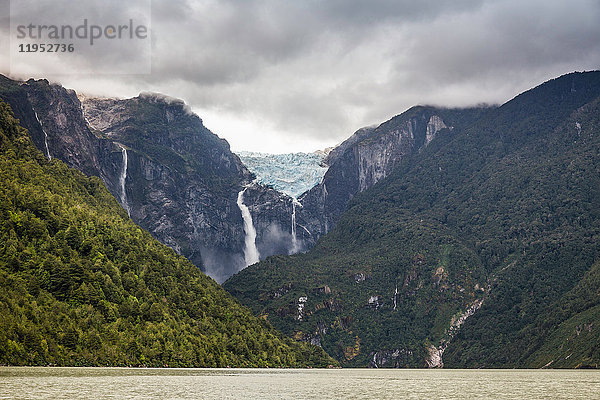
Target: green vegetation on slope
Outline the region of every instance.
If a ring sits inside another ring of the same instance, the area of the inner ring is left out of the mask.
[[[299,256],[271,258],[236,275],[224,284],[227,289],[256,312],[266,314],[275,326],[299,339],[319,339],[326,351],[346,365],[421,366],[432,345],[445,350],[443,360],[446,367],[487,367],[542,366],[555,359],[553,366],[571,367],[598,364],[598,337],[597,310],[599,281],[590,280],[588,301],[583,304],[567,298],[600,258],[600,84],[600,72],[571,74],[546,83],[481,116],[472,126],[438,137],[424,151],[403,161],[391,176],[354,198],[335,229],[323,238],[311,252]],[[468,308],[484,300],[482,308],[466,320],[456,336],[451,324]],[[302,320],[298,320],[296,309],[302,296],[307,296]],[[581,329],[577,344],[567,343],[569,336]],[[567,359],[563,353],[568,349],[574,353]],[[560,350],[549,343],[564,344]]]
[[[527,359],[526,364],[532,367],[542,367],[546,366],[560,368],[585,367],[593,366],[597,368],[600,357],[600,330],[597,326],[600,320],[600,263],[596,263],[573,289],[560,298],[552,307],[552,314],[543,316],[530,329],[540,332],[549,329],[551,333],[544,336],[546,339],[540,348],[535,348],[535,352]]]
[[[367,366],[377,351],[401,351],[403,356],[394,362],[398,366],[425,366],[425,338],[438,345],[446,336],[445,328],[453,315],[461,313],[484,294],[479,288],[485,280],[482,268],[474,253],[434,224],[400,215],[387,215],[377,219],[353,221],[352,227],[339,225],[340,236],[330,234],[309,254],[290,257],[273,257],[253,268],[252,273],[241,272],[228,280],[224,286],[257,312],[265,314],[279,329],[299,339],[309,340],[318,337],[327,352],[348,366]],[[307,298],[302,315],[302,321],[298,320],[298,304],[301,297]]]
[[[258,319],[188,261],[152,238],[129,220],[125,212],[97,178],[89,178],[57,161],[48,162],[32,144],[26,131],[20,127],[6,104],[0,101],[0,308],[0,364],[17,365],[129,365],[197,367],[252,366],[324,366],[333,362],[321,349],[284,338],[265,321]]]
[[[447,327],[451,319],[459,316],[484,296],[486,273],[475,252],[466,246],[438,221],[416,217],[411,213],[393,208],[382,208],[373,214],[373,204],[369,204],[354,218],[342,217],[336,229],[324,237],[311,252],[290,257],[274,257],[243,271],[226,282],[224,287],[256,312],[265,315],[283,332],[300,340],[320,343],[326,351],[347,366],[361,367],[374,363],[380,366],[379,357],[388,358],[387,366],[426,366],[427,345],[437,346],[448,339]],[[462,126],[461,120],[473,120],[476,114],[486,114],[488,109],[462,110],[440,110],[454,126]],[[390,122],[402,127],[409,120],[434,112],[430,107],[414,107]],[[444,129],[441,135],[450,135],[449,129]]]

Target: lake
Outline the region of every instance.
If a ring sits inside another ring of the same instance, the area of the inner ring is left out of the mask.
[[[123,368],[65,368],[43,367],[0,367],[0,399],[251,399],[338,399],[342,398],[365,399],[594,399],[600,398],[600,370],[488,370],[330,369],[149,369]]]

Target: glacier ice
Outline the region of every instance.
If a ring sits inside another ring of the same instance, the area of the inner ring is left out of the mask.
[[[319,183],[327,170],[327,166],[323,164],[326,152],[274,154],[242,151],[237,153],[241,160],[251,172],[255,174],[259,183],[269,186],[294,198],[298,198],[302,194],[310,189]]]

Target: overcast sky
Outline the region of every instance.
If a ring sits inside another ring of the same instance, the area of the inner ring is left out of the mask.
[[[380,123],[416,104],[431,104],[445,106],[466,106],[482,103],[501,103],[546,80],[576,70],[600,69],[600,0],[501,0],[495,1],[461,0],[446,1],[430,0],[296,0],[238,0],[190,1],[156,0],[152,2],[151,27],[152,49],[152,73],[145,75],[48,75],[44,63],[33,63],[31,76],[59,82],[82,93],[116,97],[132,97],[143,91],[156,91],[185,100],[213,132],[229,141],[233,149],[272,152],[312,151],[337,144],[361,127]],[[8,31],[6,0],[0,0],[0,15],[2,19],[0,72],[16,78],[30,78],[10,69],[7,59]],[[74,12],[70,0],[38,1],[52,5],[51,10],[39,8],[46,16],[55,10],[57,16]],[[115,18],[122,13],[114,1],[102,1],[106,14],[115,9]]]

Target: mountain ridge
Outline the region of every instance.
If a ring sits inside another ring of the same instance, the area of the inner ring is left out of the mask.
[[[237,198],[242,189],[246,191],[244,198],[257,232],[255,243],[262,259],[273,254],[286,254],[310,250],[321,235],[332,228],[352,197],[387,175],[399,159],[427,144],[438,130],[444,130],[444,117],[453,123],[478,110],[447,110],[430,107],[414,107],[411,125],[402,128],[404,133],[398,133],[393,121],[404,118],[406,113],[373,128],[369,140],[354,135],[331,152],[327,159],[330,165],[317,186],[301,195],[299,201],[288,195],[256,182],[252,183],[255,178],[229,149],[227,142],[218,138],[204,127],[200,118],[192,113],[183,101],[159,94],[145,93],[131,99],[106,99],[78,96],[75,92],[44,80],[18,83],[2,76],[0,94],[19,112],[37,147],[49,157],[55,156],[89,175],[99,176],[136,222],[219,281],[245,267],[244,254],[245,232]],[[413,124],[420,136],[416,144],[412,136]]]
[[[569,74],[538,86],[445,135],[440,135],[421,151],[412,153],[399,162],[386,178],[353,197],[334,229],[304,255],[270,258],[231,277],[223,286],[258,314],[265,315],[278,328],[297,339],[319,343],[345,366],[541,367],[552,361],[561,366],[596,365],[598,359],[592,345],[600,330],[579,324],[579,329],[592,329],[577,349],[580,358],[556,362],[557,352],[545,347],[545,359],[539,352],[548,332],[556,332],[562,322],[545,319],[559,306],[553,302],[575,286],[598,259],[598,224],[600,220],[598,198],[598,136],[597,105],[600,94],[600,71]],[[562,330],[554,338],[567,348],[569,343]],[[302,319],[295,311],[302,297]]]
[[[161,241],[185,256],[201,269],[220,281],[246,266],[243,257],[244,235],[242,216],[236,202],[238,193],[255,178],[230,150],[227,142],[219,138],[203,126],[201,119],[190,111],[183,101],[157,94],[145,93],[131,99],[100,99],[82,96],[83,104],[75,92],[44,80],[19,82],[0,76],[0,96],[10,103],[23,123],[29,130],[36,147],[49,157],[56,157],[86,174],[100,177],[117,199],[128,200],[122,206],[128,209],[132,218]],[[267,230],[259,231],[258,240],[264,257],[281,248],[286,255],[292,246],[291,232],[289,220],[292,213],[291,198],[265,187],[259,189],[277,204],[253,204],[252,210],[261,210],[261,220]],[[280,232],[274,237],[270,231]]]
[[[56,159],[49,161],[33,144],[28,132],[18,124],[7,104],[0,100],[0,212],[2,216],[0,250],[0,365],[204,367],[299,366],[327,366],[331,360],[319,349],[298,345],[284,338],[267,323],[253,316],[218,285],[184,258],[158,242],[132,222],[98,177],[87,177]]]

